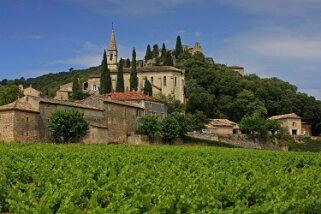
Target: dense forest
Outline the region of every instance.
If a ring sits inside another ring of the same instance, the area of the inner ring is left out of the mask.
[[[202,111],[209,118],[226,118],[239,123],[243,117],[255,114],[267,118],[273,115],[284,114],[293,112],[304,118],[304,120],[312,124],[314,135],[319,135],[321,131],[321,101],[317,100],[313,97],[298,91],[296,86],[276,78],[261,78],[254,74],[242,76],[237,72],[227,68],[225,65],[208,63],[202,53],[197,53],[193,55],[183,51],[179,45],[172,54],[173,59],[166,51],[164,43],[161,56],[156,56],[159,50],[157,45],[153,45],[153,52],[148,45],[145,60],[156,57],[157,65],[166,65],[174,61],[176,66],[186,71],[186,81],[185,92],[187,100],[186,106],[173,102],[171,107],[175,112],[175,107],[185,110],[191,113]],[[5,80],[0,81],[0,95],[5,85],[17,85],[21,84],[25,86],[31,86],[41,91],[44,96],[53,97],[58,89],[60,85],[72,82],[75,75],[79,76],[81,81],[85,81],[91,73],[100,73],[100,66],[82,70],[77,70],[71,69],[67,72],[53,73],[48,74],[34,78],[26,79],[22,78],[14,80]]]

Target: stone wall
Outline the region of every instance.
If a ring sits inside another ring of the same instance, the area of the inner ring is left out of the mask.
[[[15,111],[14,122],[14,136],[15,140],[27,142],[35,142],[40,140],[43,139],[42,132],[41,132],[43,128],[41,125],[40,121],[40,117],[39,113],[30,112],[22,111]]]
[[[15,140],[14,137],[14,111],[0,111],[0,141],[5,141],[10,142]]]

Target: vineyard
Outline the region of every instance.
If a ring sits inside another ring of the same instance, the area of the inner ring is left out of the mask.
[[[163,146],[133,147],[122,145],[48,145],[35,144],[31,145],[15,143],[11,144],[0,143],[0,212],[27,213],[178,213],[321,213],[321,155],[316,153],[290,153],[252,150],[209,147],[185,147]]]

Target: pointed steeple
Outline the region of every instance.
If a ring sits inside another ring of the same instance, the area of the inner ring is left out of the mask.
[[[115,36],[113,24],[112,25],[112,31],[110,41],[108,50],[112,50],[113,51],[117,50]]]
[[[117,70],[118,64],[118,52],[117,50],[115,36],[113,23],[112,25],[112,31],[109,46],[107,50],[107,64],[109,69],[112,70]]]

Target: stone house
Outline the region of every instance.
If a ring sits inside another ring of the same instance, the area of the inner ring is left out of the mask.
[[[84,113],[84,117],[90,126],[89,132],[84,141],[86,143],[101,143],[122,142],[126,142],[126,136],[135,132],[137,120],[140,114],[142,114],[143,110],[140,106],[136,106],[128,103],[122,102],[111,101],[109,105],[94,106],[81,103],[69,102],[30,96],[26,96],[13,103],[6,105],[0,107],[0,141],[4,141],[45,142],[50,142],[51,138],[48,126],[51,114],[54,110],[62,108],[70,108],[77,109]]]
[[[71,93],[72,93],[72,87],[73,83],[71,82],[72,83],[68,83],[60,86],[60,88],[56,93],[56,97],[55,95],[54,99],[59,100],[68,101]]]
[[[19,85],[19,87],[23,93],[23,95],[27,96],[31,96],[40,97],[41,93],[41,92],[33,88],[32,88],[31,84],[29,87],[25,88],[24,89],[23,85]]]
[[[236,134],[240,134],[240,129],[238,124],[234,122],[227,119],[210,119],[207,125],[206,124],[206,129],[207,129],[213,134],[215,134],[221,136],[231,135]]]
[[[134,134],[137,128],[137,123],[139,119],[143,114],[144,108],[139,105],[125,102],[121,101],[112,100],[107,98],[103,96],[90,96],[79,102],[86,105],[93,106],[99,109],[103,109],[104,127],[105,125],[108,135],[105,135],[103,140],[107,142],[125,142],[127,137]]]
[[[234,65],[232,66],[227,66],[227,68],[231,69],[237,72],[241,75],[242,75],[243,77],[245,72],[244,67]]]
[[[277,120],[280,122],[281,126],[287,128],[289,132],[290,135],[295,136],[303,135],[310,136],[311,134],[311,125],[310,125],[307,123],[302,122],[302,117],[299,116],[294,113],[289,113],[291,114],[277,115],[273,116],[268,119],[272,119]]]
[[[146,95],[140,92],[116,92],[114,93],[104,94],[103,96],[109,99],[114,100],[123,101],[131,103],[137,104],[144,108],[144,115],[156,115],[161,119],[165,118],[167,115],[167,105],[166,103],[151,96]]]

